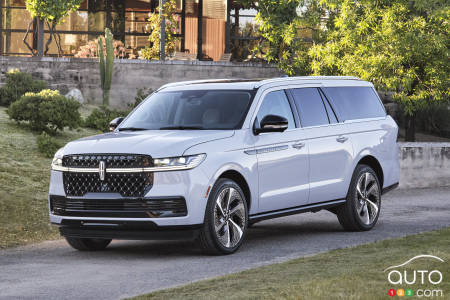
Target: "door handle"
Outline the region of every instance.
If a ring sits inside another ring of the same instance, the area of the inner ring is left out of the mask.
[[[341,143],[343,143],[348,140],[348,138],[343,136],[339,136],[336,140]]]
[[[299,150],[300,149],[304,147],[305,145],[306,144],[301,142],[299,143],[293,144],[292,147]]]

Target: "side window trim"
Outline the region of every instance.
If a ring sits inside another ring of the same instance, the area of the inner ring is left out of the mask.
[[[321,88],[318,88],[320,94],[323,102],[325,102],[326,101],[331,109],[331,113],[333,114],[337,121],[337,123],[343,123],[336,113],[336,110],[331,103],[327,97],[324,92]],[[331,121],[329,114],[328,108],[327,107],[324,103],[327,114],[328,115],[329,123],[332,124]]]
[[[296,127],[297,128],[302,128],[302,126],[299,112],[294,102],[294,99],[292,93],[292,89],[290,88],[284,90],[288,100],[293,114]]]

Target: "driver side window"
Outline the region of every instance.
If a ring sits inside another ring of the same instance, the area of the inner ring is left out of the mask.
[[[265,116],[270,115],[276,115],[284,117],[288,120],[288,129],[292,129],[295,128],[295,125],[292,111],[285,93],[284,90],[277,90],[279,91],[274,91],[267,94],[264,98],[257,115],[258,122],[260,122]]]

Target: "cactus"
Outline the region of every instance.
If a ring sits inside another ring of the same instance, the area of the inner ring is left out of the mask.
[[[98,51],[99,63],[101,82],[101,86],[103,93],[103,105],[108,106],[109,104],[109,97],[111,85],[113,69],[114,59],[113,38],[110,30],[107,27],[105,30],[105,38],[104,36],[106,47],[106,56],[105,58],[103,47],[103,37],[99,37],[98,42]]]

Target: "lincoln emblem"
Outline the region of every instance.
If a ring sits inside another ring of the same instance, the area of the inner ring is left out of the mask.
[[[104,161],[100,161],[99,166],[99,176],[101,181],[104,181],[105,177],[105,163]]]

